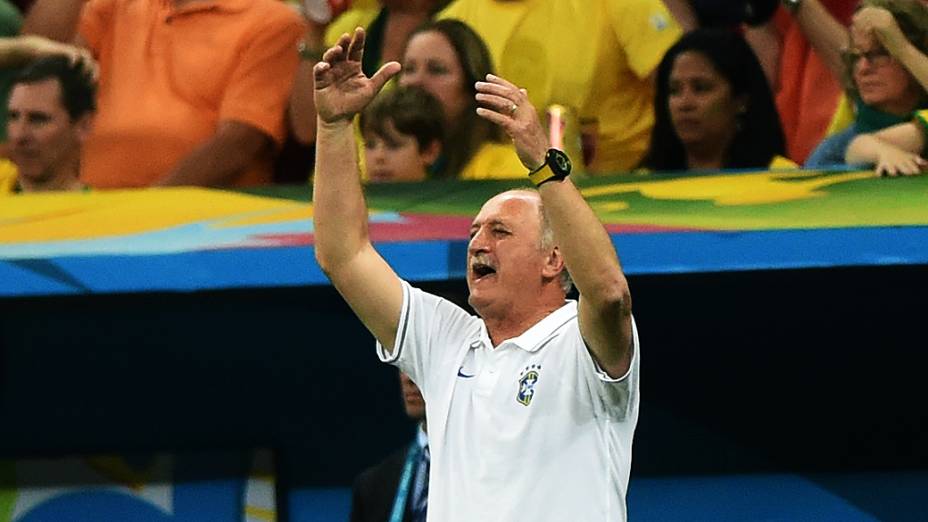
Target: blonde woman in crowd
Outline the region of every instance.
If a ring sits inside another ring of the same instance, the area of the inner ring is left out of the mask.
[[[859,134],[873,132],[910,120],[916,110],[927,107],[928,99],[925,87],[928,83],[928,68],[923,55],[928,51],[928,7],[919,0],[864,0],[854,17],[850,34],[850,47],[840,54],[842,66],[834,66],[834,59],[830,60],[835,74],[843,74],[849,99],[853,101],[855,111],[853,123],[845,130],[825,139],[810,155],[805,164],[806,167],[824,167],[844,164],[848,145]],[[817,0],[802,0],[794,13],[802,21],[805,17],[811,19],[824,12]],[[834,32],[832,45],[817,45],[815,49],[833,49],[847,32],[839,26]],[[823,32],[829,23],[816,24]],[[809,39],[815,44],[814,33]],[[828,19],[826,13],[818,18]]]

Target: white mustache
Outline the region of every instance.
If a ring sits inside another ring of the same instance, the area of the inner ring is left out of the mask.
[[[488,255],[484,254],[478,254],[471,257],[470,266],[472,267],[479,264],[484,265],[496,270],[496,268],[494,264]]]

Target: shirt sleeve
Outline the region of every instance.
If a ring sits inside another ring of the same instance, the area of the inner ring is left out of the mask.
[[[219,112],[219,121],[236,121],[250,125],[263,132],[280,144],[285,136],[285,113],[299,61],[297,43],[303,32],[303,25],[297,14],[287,8],[269,14],[269,20],[255,31],[250,43],[242,51],[238,65],[233,72],[223,97]]]
[[[928,136],[928,110],[917,110],[914,115],[913,121],[918,127],[921,132],[926,136]]]
[[[666,52],[681,36],[682,30],[661,0],[624,0],[608,2],[609,14],[616,37],[625,52],[629,66],[636,76],[642,79],[647,78],[660,62]]]
[[[598,402],[594,407],[599,415],[619,419],[623,419],[638,408],[639,367],[640,353],[638,336],[636,324],[632,317],[632,339],[631,344],[632,360],[628,370],[625,374],[617,378],[610,377],[598,364],[581,338],[578,344],[579,348],[578,352],[580,370],[585,379],[593,397],[597,398]],[[576,334],[580,338],[579,327]]]
[[[471,329],[479,324],[479,320],[450,301],[423,291],[403,281],[403,303],[393,351],[388,355],[379,341],[376,346],[377,353],[381,361],[397,366],[415,382],[427,397],[430,391],[429,376],[436,374],[433,370],[442,358],[455,357],[457,353],[456,349]]]
[[[5,1],[0,3],[0,36],[6,37],[19,35],[23,22],[23,17],[17,7],[10,3]]]

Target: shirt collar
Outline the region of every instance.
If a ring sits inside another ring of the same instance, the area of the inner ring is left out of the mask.
[[[214,10],[233,13],[243,11],[247,9],[253,0],[209,0],[193,2],[178,9],[174,8],[173,0],[162,0],[166,3],[171,15],[185,14],[194,12]]]
[[[505,340],[501,344],[511,343],[528,352],[534,352],[540,349],[547,341],[551,339],[556,331],[562,326],[577,316],[577,302],[573,300],[567,300],[563,306],[549,314],[518,337]],[[488,337],[485,322],[483,325],[483,334]]]
[[[899,116],[884,112],[876,108],[866,104],[858,98],[856,101],[857,114],[855,119],[859,132],[864,133],[870,133],[878,131],[897,124],[904,123],[911,120],[911,115]]]

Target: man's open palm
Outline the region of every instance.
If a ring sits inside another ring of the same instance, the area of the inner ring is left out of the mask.
[[[331,123],[341,120],[350,120],[367,105],[382,88],[387,81],[400,71],[400,64],[396,62],[385,63],[370,79],[365,76],[361,68],[365,36],[364,30],[358,27],[352,36],[345,33],[339,39],[336,45],[326,51],[322,60],[314,66],[314,76],[315,88],[314,95],[317,114],[323,122]]]

